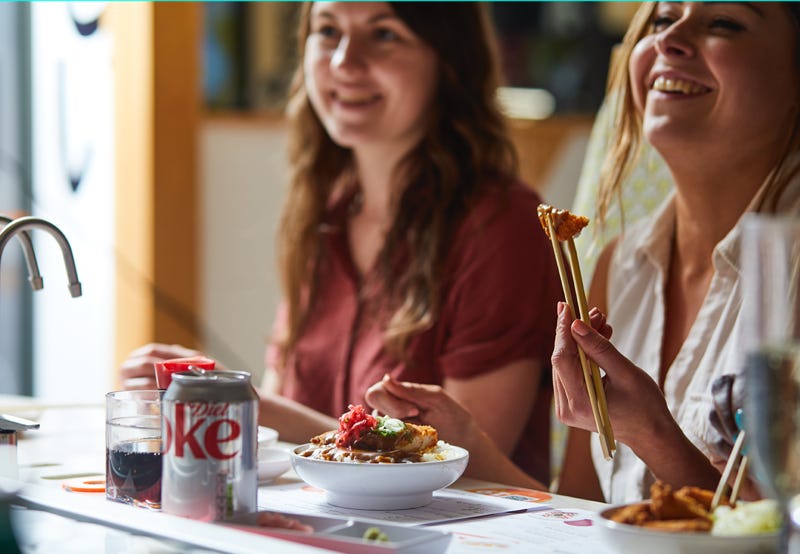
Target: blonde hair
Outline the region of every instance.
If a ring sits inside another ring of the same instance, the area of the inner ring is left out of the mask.
[[[610,145],[601,168],[597,204],[597,222],[599,230],[603,228],[612,203],[616,201],[622,215],[622,184],[637,162],[641,150],[642,136],[642,120],[635,106],[628,67],[633,50],[640,40],[653,32],[651,23],[657,2],[644,2],[634,15],[621,44],[613,58],[609,74],[607,94],[615,100],[613,108],[614,124],[610,139]],[[800,167],[789,158],[800,149],[800,109],[796,114],[790,139],[775,168],[768,177],[758,204],[759,211],[774,211],[783,192]],[[787,9],[794,22],[796,32],[800,27],[800,7],[788,5]],[[800,42],[796,35],[795,54],[796,68],[800,74],[800,57],[798,53]]]
[[[439,64],[439,83],[426,133],[420,144],[409,152],[402,166],[409,183],[396,201],[395,218],[376,262],[385,306],[389,311],[384,336],[388,351],[403,358],[411,337],[431,327],[439,315],[442,273],[448,242],[473,201],[484,191],[490,179],[498,186],[507,186],[517,167],[517,157],[495,99],[499,79],[495,45],[485,7],[471,3],[398,3],[390,3],[399,17],[436,52]],[[319,229],[344,177],[353,170],[352,152],[333,143],[308,101],[301,60],[292,81],[287,112],[290,125],[289,156],[291,170],[290,185],[278,233],[279,269],[288,311],[286,337],[279,337],[284,361],[301,337],[305,318],[314,305],[320,262],[324,255],[324,244]],[[309,31],[310,2],[302,8],[298,32],[299,53],[302,60]]]

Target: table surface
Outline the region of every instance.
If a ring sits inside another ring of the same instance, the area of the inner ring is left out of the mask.
[[[198,522],[107,501],[102,493],[69,493],[60,486],[67,480],[105,473],[104,412],[102,404],[77,406],[48,406],[0,396],[0,412],[31,418],[40,423],[40,429],[24,432],[20,437],[17,452],[19,480],[17,494],[47,509],[12,509],[12,522],[23,552],[109,553],[128,552],[161,553],[184,552],[311,552],[324,551],[312,547],[245,532],[219,525]],[[499,515],[426,526],[430,529],[440,529],[454,534],[446,554],[462,554],[494,551],[525,552],[605,552],[591,518],[606,504],[551,494],[549,499],[542,501],[550,510],[539,506],[528,512]],[[259,493],[260,500],[274,489],[299,480],[290,470],[273,484],[261,485]],[[467,490],[503,486],[461,478],[452,488]],[[7,491],[12,482],[0,482]]]

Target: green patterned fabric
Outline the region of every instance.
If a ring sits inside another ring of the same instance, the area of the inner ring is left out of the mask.
[[[618,203],[613,204],[606,218],[606,231],[601,234],[595,232],[591,224],[575,241],[581,263],[582,276],[588,288],[597,258],[605,245],[621,231],[624,222],[626,226],[651,213],[658,207],[672,189],[672,178],[666,165],[661,157],[648,143],[644,142],[641,154],[631,173],[622,186],[622,214]],[[613,124],[613,109],[614,103],[611,98],[607,97],[597,114],[590,137],[573,205],[571,211],[576,214],[584,215],[594,220],[596,216],[597,197],[600,171],[609,141]]]

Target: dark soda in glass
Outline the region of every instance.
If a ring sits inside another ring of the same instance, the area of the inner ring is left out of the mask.
[[[107,487],[106,496],[110,499],[153,509],[160,509],[161,501],[161,486],[162,466],[161,439],[140,439],[120,442],[113,445],[111,449],[106,449],[106,457]]]

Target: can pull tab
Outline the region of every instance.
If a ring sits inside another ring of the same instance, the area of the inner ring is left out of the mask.
[[[198,366],[194,365],[189,365],[187,369],[188,369],[188,371],[196,375],[202,376],[207,374],[211,372],[210,371]]]

